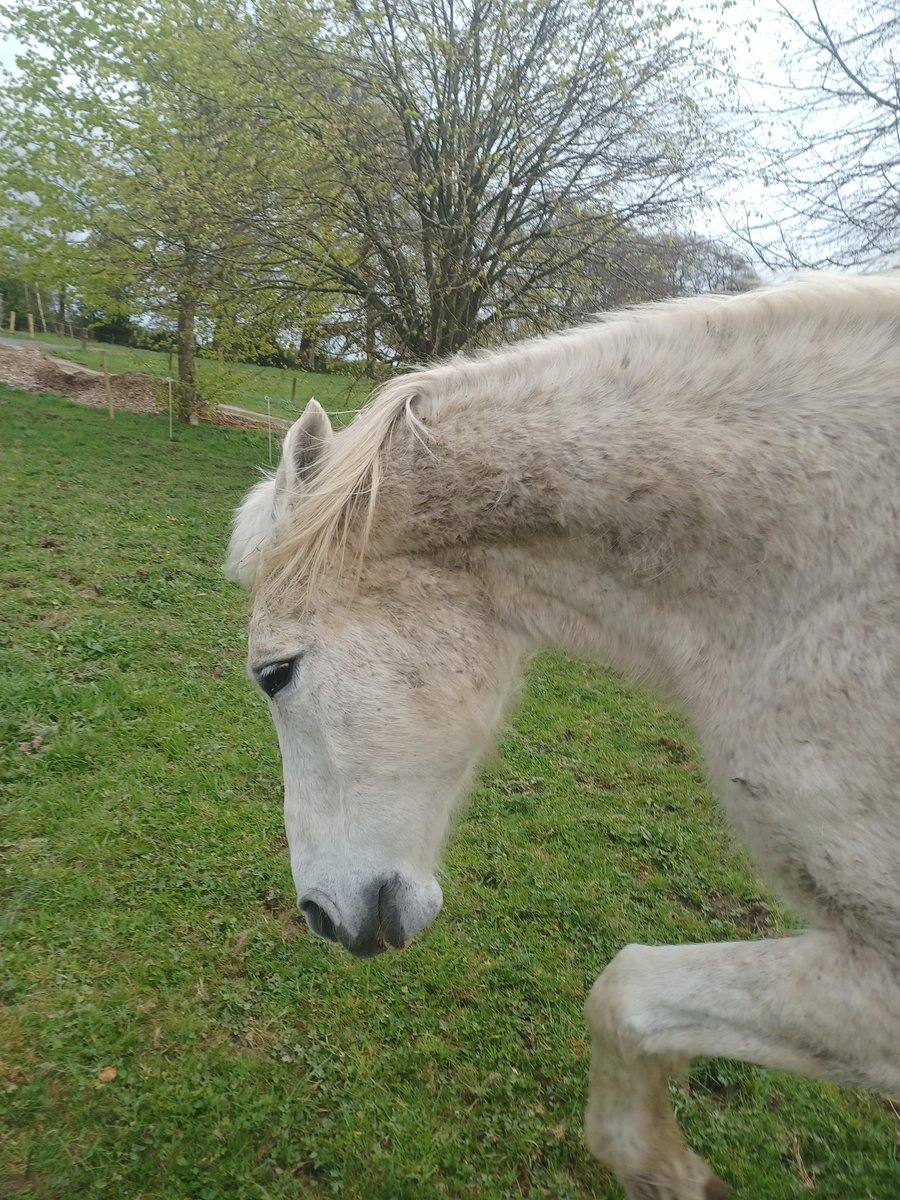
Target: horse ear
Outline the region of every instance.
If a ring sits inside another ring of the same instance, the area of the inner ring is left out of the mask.
[[[282,457],[276,476],[276,490],[292,492],[303,486],[304,482],[312,475],[321,456],[334,435],[329,419],[319,403],[312,397],[303,412],[287,432],[282,445]]]

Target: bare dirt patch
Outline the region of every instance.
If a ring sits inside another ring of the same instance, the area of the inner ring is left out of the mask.
[[[32,347],[10,349],[0,347],[0,382],[10,387],[37,393],[55,392],[77,403],[97,407],[106,407],[108,402],[103,374],[77,364],[60,360]],[[159,380],[140,373],[110,374],[110,383],[113,405],[116,410],[140,413],[155,413],[163,410],[162,386]]]
[[[30,392],[59,394],[76,403],[105,408],[108,402],[103,374],[79,364],[57,359],[35,347],[25,346],[10,348],[0,346],[0,384]],[[165,411],[167,404],[164,381],[139,373],[110,374],[110,383],[115,410],[139,413],[155,413]],[[291,421],[259,414],[230,405],[222,405],[199,418],[222,426],[246,429],[268,429],[282,433],[290,427]]]

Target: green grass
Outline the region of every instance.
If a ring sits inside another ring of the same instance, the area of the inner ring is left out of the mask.
[[[589,1053],[580,1008],[590,982],[623,943],[752,937],[786,922],[729,841],[708,794],[689,731],[666,708],[612,676],[555,654],[541,659],[497,764],[485,775],[447,857],[444,913],[409,951],[360,962],[308,935],[296,918],[282,824],[277,744],[263,702],[243,676],[245,601],[218,573],[231,509],[265,457],[265,435],[183,427],[169,444],[165,418],[105,413],[0,389],[2,480],[0,845],[0,1198],[139,1200],[284,1200],[311,1197],[381,1200],[613,1199],[618,1189],[585,1152],[580,1133]],[[900,1195],[896,1116],[884,1101],[730,1063],[704,1062],[695,1067],[691,1096],[675,1095],[687,1135],[746,1200],[894,1200]]]
[[[312,395],[327,411],[339,414],[348,413],[362,404],[374,386],[372,380],[344,375],[294,371],[239,363],[229,364],[214,359],[197,357],[198,385],[205,399],[212,405],[233,404],[262,413],[267,413],[266,397],[270,399],[272,416],[286,418],[295,418]],[[102,369],[102,353],[106,352],[108,370],[113,373],[138,372],[165,379],[170,374],[169,357],[166,352],[91,343],[82,351],[80,340],[54,335],[37,334],[34,340],[55,346],[55,355],[97,370]],[[293,382],[296,377],[297,382],[295,403],[291,402]],[[20,333],[14,337],[27,343],[31,338]],[[177,361],[172,369],[177,372]]]

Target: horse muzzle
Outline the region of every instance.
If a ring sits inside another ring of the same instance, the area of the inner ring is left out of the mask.
[[[398,871],[370,881],[361,887],[338,890],[333,879],[298,888],[298,905],[312,933],[344,946],[355,957],[371,957],[389,948],[402,949],[435,918],[442,905],[442,892],[435,879],[422,883],[408,878]]]

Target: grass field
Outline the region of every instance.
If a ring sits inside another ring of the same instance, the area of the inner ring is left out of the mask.
[[[286,418],[296,417],[312,395],[330,412],[338,414],[338,418],[361,405],[374,386],[371,379],[355,379],[346,375],[291,371],[242,363],[228,364],[199,356],[196,361],[198,384],[205,399],[211,404],[232,404],[262,413],[267,413],[266,397],[270,399],[272,416]],[[102,352],[106,352],[108,370],[113,373],[138,372],[165,379],[170,373],[168,354],[160,351],[106,345],[90,342],[86,350],[82,350],[80,340],[54,335],[37,334],[36,340],[53,346],[52,354],[98,370],[102,369]],[[291,403],[292,381],[297,378],[296,403]],[[18,341],[30,342],[28,335],[15,334]],[[177,373],[177,361],[172,368]]]
[[[243,676],[244,600],[218,573],[231,509],[265,457],[265,435],[196,427],[167,442],[165,418],[105,413],[0,389],[2,476],[0,851],[0,1196],[44,1200],[277,1200],[339,1196],[348,1200],[578,1200],[619,1196],[611,1179],[589,1159],[580,1138],[588,1053],[580,1006],[592,980],[623,943],[752,937],[787,923],[731,844],[710,801],[688,729],[662,705],[593,667],[555,655],[541,659],[500,757],[484,777],[447,857],[444,913],[409,951],[361,962],[308,935],[296,918],[280,812],[280,765],[265,705]],[[898,1116],[888,1102],[730,1063],[697,1064],[690,1094],[673,1093],[688,1137],[745,1200],[898,1200]]]

